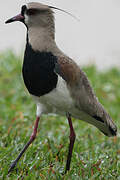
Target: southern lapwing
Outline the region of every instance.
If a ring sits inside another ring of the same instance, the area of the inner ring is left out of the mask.
[[[31,2],[26,5],[22,6],[20,14],[6,21],[6,23],[10,23],[16,21],[22,22],[26,26],[27,30],[26,46],[22,71],[24,82],[29,92],[35,101],[37,106],[36,115],[36,119],[33,132],[28,142],[20,153],[16,160],[12,163],[10,167],[9,172],[13,169],[22,155],[33,141],[36,137],[39,120],[42,114],[55,113],[63,116],[67,115],[67,117],[70,129],[70,141],[67,159],[65,173],[70,169],[70,165],[75,138],[76,137],[72,123],[71,117],[85,121],[97,127],[101,132],[107,136],[116,136],[117,132],[117,129],[111,118],[104,108],[100,103],[97,98],[85,74],[77,64],[70,58],[63,53],[57,46],[55,40],[55,31],[54,16],[53,9],[61,9],[39,3]]]

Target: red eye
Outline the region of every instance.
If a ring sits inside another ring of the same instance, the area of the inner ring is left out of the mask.
[[[28,9],[26,13],[28,15],[33,15],[37,14],[38,11],[35,9]]]

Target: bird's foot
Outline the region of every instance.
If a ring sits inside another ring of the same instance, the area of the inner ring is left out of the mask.
[[[9,171],[8,169],[8,174],[13,170],[17,163],[16,161],[13,161],[10,166]]]

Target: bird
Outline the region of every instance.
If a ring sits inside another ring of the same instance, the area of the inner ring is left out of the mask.
[[[23,154],[29,146],[35,139],[37,134],[37,130],[40,118],[43,114],[47,114],[52,113],[67,117],[70,130],[68,153],[66,162],[65,173],[69,171],[71,162],[72,154],[76,136],[74,128],[72,122],[72,117],[79,120],[82,120],[97,127],[103,134],[109,137],[117,135],[117,128],[112,119],[97,98],[93,89],[85,73],[77,63],[71,58],[64,53],[57,45],[55,39],[55,32],[54,9],[62,10],[55,7],[40,3],[36,2],[30,2],[21,7],[21,13],[16,16],[11,18],[6,21],[6,23],[11,23],[17,21],[21,22],[25,25],[27,30],[26,37],[26,44],[23,63],[22,72],[24,83],[28,91],[32,97],[36,105],[36,118],[33,130],[29,140],[25,145],[23,149],[18,156],[12,163],[9,168],[8,173],[12,171]]]

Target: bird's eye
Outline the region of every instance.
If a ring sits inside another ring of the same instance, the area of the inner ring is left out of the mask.
[[[39,12],[35,9],[28,9],[26,12],[26,14],[30,16],[30,15],[34,15],[38,13]]]

